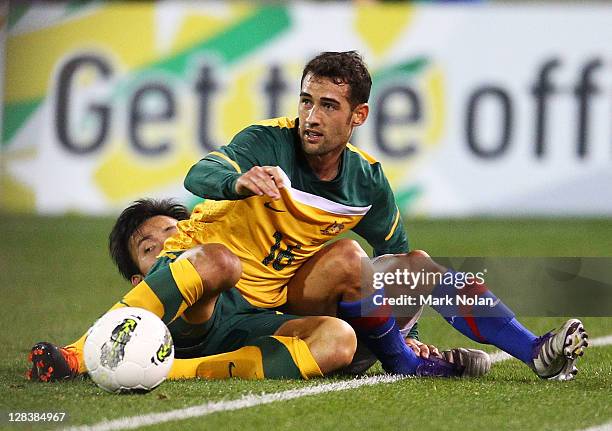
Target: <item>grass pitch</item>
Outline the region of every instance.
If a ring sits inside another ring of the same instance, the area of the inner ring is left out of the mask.
[[[88,380],[51,384],[30,383],[23,377],[27,368],[26,357],[32,344],[42,340],[65,344],[74,340],[101,314],[130,288],[114,270],[106,251],[106,237],[114,220],[71,217],[52,218],[0,216],[0,288],[3,310],[1,316],[0,384],[4,390],[0,399],[0,429],[35,429],[96,424],[102,421],[141,414],[166,412],[212,401],[235,400],[249,394],[271,393],[317,385],[342,379],[324,379],[317,381],[191,381],[167,382],[150,394],[121,396],[106,394]],[[198,429],[326,429],[343,430],[368,429],[561,429],[574,430],[612,421],[612,346],[589,348],[579,363],[580,373],[575,381],[566,383],[540,381],[529,369],[514,359],[495,364],[488,376],[475,380],[411,379],[310,396],[253,407],[153,425],[148,428],[169,430]],[[492,256],[612,256],[612,220],[508,220],[408,221],[407,227],[412,247],[425,249],[433,255]],[[421,325],[422,338],[441,347],[477,345],[456,332],[438,316],[424,318]],[[67,412],[67,417],[62,424],[36,423],[17,424],[7,422],[9,412]],[[612,334],[612,318],[590,318],[582,316],[592,339]],[[562,318],[526,318],[521,320],[537,334],[558,326]],[[381,368],[375,367],[370,373],[381,373]]]

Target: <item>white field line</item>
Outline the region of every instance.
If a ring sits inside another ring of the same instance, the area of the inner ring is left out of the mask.
[[[589,342],[589,345],[594,347],[597,346],[601,346],[608,345],[612,344],[612,335],[606,336],[594,339]],[[599,425],[594,426],[581,430],[584,431],[612,431],[612,421],[610,422]]]
[[[68,431],[108,431],[138,428],[172,421],[204,416],[218,412],[237,410],[271,403],[279,401],[284,401],[314,395],[347,390],[361,387],[394,382],[407,378],[406,376],[379,375],[338,382],[320,384],[302,388],[273,393],[256,395],[248,395],[236,400],[210,402],[186,408],[172,410],[167,412],[146,414],[121,418],[108,421],[103,421],[93,425],[65,428]],[[612,344],[612,335],[589,340],[590,346],[602,346]],[[492,362],[501,362],[512,357],[502,351],[490,354]],[[609,430],[612,423],[608,423],[591,429],[599,431]]]
[[[405,376],[381,375],[333,383],[314,385],[309,387],[259,395],[248,395],[236,400],[211,402],[191,407],[164,412],[127,417],[109,421],[104,421],[94,425],[71,428],[67,430],[74,431],[105,431],[125,429],[130,429],[167,422],[174,420],[181,420],[208,415],[216,412],[229,411],[267,404],[278,401],[284,401],[306,396],[358,388],[359,387],[394,382],[406,378]]]
[[[612,422],[608,422],[600,425],[598,425],[581,430],[583,431],[611,431],[612,429]]]
[[[608,335],[608,336],[601,337],[591,340],[589,340],[589,346],[600,346],[611,345],[612,343],[612,335]]]

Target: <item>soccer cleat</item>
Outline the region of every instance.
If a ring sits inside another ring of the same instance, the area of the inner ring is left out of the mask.
[[[419,377],[461,377],[463,371],[460,365],[451,363],[438,357],[430,356],[428,359],[421,358],[421,362],[417,367],[415,375]]]
[[[28,357],[29,362],[32,362],[32,368],[26,373],[26,377],[30,380],[35,380],[45,382],[56,380],[72,379],[78,375],[79,366],[78,359],[75,353],[68,349],[56,346],[47,342],[38,342],[32,349]]]
[[[490,372],[491,362],[489,355],[485,352],[480,350],[463,348],[454,348],[440,352],[442,359],[451,364],[457,369],[457,376],[462,377],[480,377]],[[365,373],[378,359],[364,346],[359,344],[351,364],[340,371],[341,374],[356,375]]]
[[[550,332],[538,338],[534,351],[534,356],[532,368],[537,375],[543,379],[563,381],[572,380],[578,371],[575,364],[579,356],[583,355],[585,349],[588,345],[588,335],[585,331],[582,322],[577,319],[569,319],[559,330]]]
[[[457,365],[460,369],[460,377],[479,377],[489,373],[491,366],[491,360],[489,355],[485,352],[477,349],[457,348],[441,351],[442,358],[448,362]]]

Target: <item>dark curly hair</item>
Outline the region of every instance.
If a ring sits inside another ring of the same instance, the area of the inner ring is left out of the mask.
[[[129,251],[129,242],[131,237],[140,227],[147,220],[158,215],[167,216],[179,220],[189,219],[189,212],[186,207],[170,199],[154,200],[156,199],[139,199],[123,210],[117,219],[109,235],[109,251],[112,259],[122,276],[129,281],[132,275],[139,274],[140,270],[132,258]]]
[[[353,108],[359,104],[368,102],[372,82],[371,77],[365,64],[361,56],[355,51],[349,51],[345,52],[323,52],[308,62],[303,71],[301,81],[302,85],[305,77],[309,73],[319,77],[331,78],[337,84],[344,83],[350,86],[349,102]]]

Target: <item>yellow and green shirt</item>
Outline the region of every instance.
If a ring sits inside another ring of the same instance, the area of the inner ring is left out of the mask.
[[[278,307],[286,302],[286,285],[301,265],[323,247],[325,243],[345,231],[352,230],[368,241],[374,249],[376,255],[408,252],[407,240],[393,194],[379,162],[364,152],[348,144],[342,156],[338,176],[330,181],[321,181],[311,170],[302,153],[296,120],[277,118],[248,127],[236,135],[228,145],[210,153],[190,169],[185,181],[185,188],[206,200],[195,207],[190,219],[179,223],[179,233],[165,242],[165,251],[185,250],[198,244],[215,242],[222,243],[241,259],[244,274],[236,286],[245,298],[254,305],[262,307]],[[281,199],[274,201],[265,196],[242,197],[236,194],[235,185],[238,177],[254,166],[279,166],[284,173]]]

